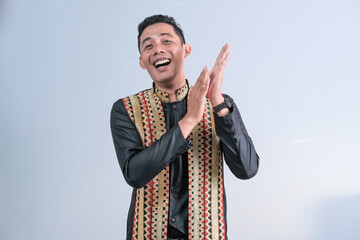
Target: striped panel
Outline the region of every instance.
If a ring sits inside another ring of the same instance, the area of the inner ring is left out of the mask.
[[[223,169],[220,148],[220,141],[215,132],[215,122],[210,102],[206,100],[204,115],[203,119],[192,131],[189,136],[192,143],[192,148],[188,151],[189,191],[189,239],[196,239],[226,240],[225,224],[223,198]],[[133,226],[132,239],[166,239],[167,232],[169,197],[169,166],[168,166],[153,179],[143,188],[137,190]],[[156,141],[166,132],[165,119],[160,99],[155,93],[153,89],[150,89],[133,96],[123,99],[124,104],[141,137],[144,147],[149,147],[152,143]]]

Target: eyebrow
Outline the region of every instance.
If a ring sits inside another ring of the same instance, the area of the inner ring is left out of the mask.
[[[161,33],[158,35],[163,36],[169,36],[173,38],[173,36],[169,33]],[[144,39],[141,44],[142,45],[147,41],[151,39],[152,39],[152,37],[148,37]]]

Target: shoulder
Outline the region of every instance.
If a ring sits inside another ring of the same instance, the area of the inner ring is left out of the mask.
[[[131,97],[136,97],[144,93],[149,91],[150,90],[152,89],[150,88],[151,89],[146,89],[141,91],[135,94],[124,97],[119,99],[113,103],[113,105],[112,109],[115,110],[120,111],[125,110],[126,112],[125,107],[124,103],[129,102]]]

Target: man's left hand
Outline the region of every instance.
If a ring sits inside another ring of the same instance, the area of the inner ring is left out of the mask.
[[[223,78],[224,69],[229,57],[230,52],[229,51],[230,46],[227,42],[222,48],[211,71],[210,76],[210,84],[209,89],[207,95],[213,107],[214,106],[215,106],[223,102],[224,102],[224,98],[221,93],[221,89]]]

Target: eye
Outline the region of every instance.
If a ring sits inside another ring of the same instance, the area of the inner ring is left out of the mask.
[[[163,41],[164,44],[168,44],[172,41],[166,39],[166,40]]]
[[[152,45],[150,44],[146,45],[144,48],[145,50],[150,49],[151,49]]]

